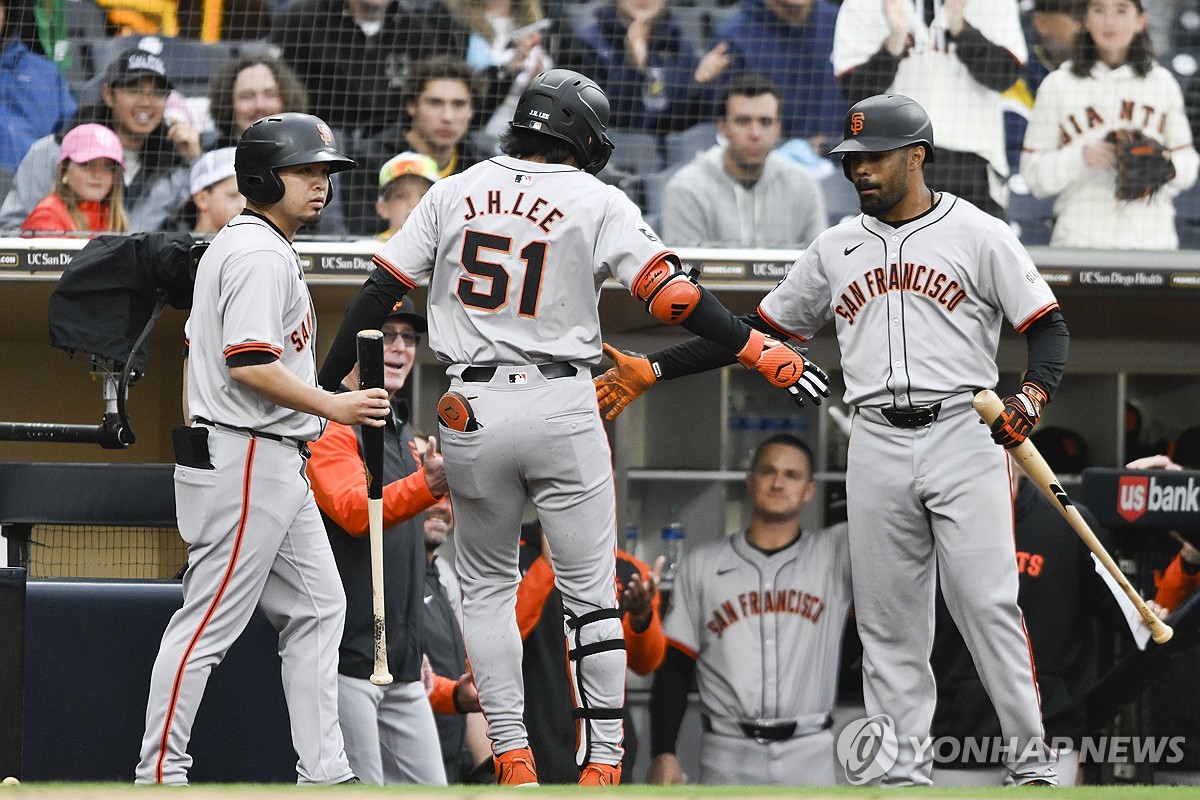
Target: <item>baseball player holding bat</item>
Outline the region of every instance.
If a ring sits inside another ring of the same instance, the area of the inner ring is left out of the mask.
[[[304,473],[309,442],[321,436],[326,418],[345,424],[383,425],[389,406],[384,389],[331,394],[315,386],[315,315],[292,239],[301,226],[317,222],[331,194],[330,175],[356,164],[333,148],[331,130],[317,117],[289,112],[259,120],[240,137],[235,158],[239,191],[248,199],[246,209],[219,232],[199,263],[188,333],[187,404],[194,425],[174,430],[176,503],[180,533],[189,546],[183,605],[168,623],[152,673],[137,783],[185,784],[191,760],[185,749],[208,676],[243,630],[257,605],[279,632],[284,687],[301,785],[355,781],[345,755],[337,714],[337,658],[346,604],[326,533]]]
[[[833,321],[841,350],[846,404],[855,409],[846,477],[854,604],[864,651],[864,696],[868,715],[890,716],[899,748],[896,761],[881,778],[885,785],[929,785],[932,755],[913,746],[929,735],[936,688],[929,663],[934,617],[934,580],[939,579],[949,608],[964,637],[999,716],[1005,738],[1019,743],[1007,765],[1010,781],[1020,784],[1055,783],[1054,755],[1045,744],[1029,644],[1016,600],[1018,587],[1007,455],[994,444],[1013,447],[1025,440],[1061,380],[1069,336],[1055,297],[1008,226],[958,197],[926,187],[922,167],[936,154],[929,116],[915,101],[900,95],[876,95],[853,106],[845,117],[844,140],[832,150],[843,155],[843,170],[858,192],[863,214],[821,234],[749,318],[772,336],[806,339]],[[647,357],[616,354],[620,364],[597,380],[599,397],[613,415],[654,381],[730,363],[731,354],[705,342],[694,340]],[[1007,398],[989,433],[971,410],[975,390],[997,384],[996,352],[1002,318],[1027,338],[1028,366],[1019,391]]]
[[[626,661],[615,594],[615,500],[610,453],[590,381],[589,366],[600,361],[601,344],[597,304],[601,283],[611,277],[627,287],[655,318],[712,339],[779,386],[820,399],[825,376],[798,353],[736,319],[683,269],[677,256],[660,241],[625,194],[596,180],[613,148],[605,133],[609,112],[608,98],[592,80],[569,70],[555,69],[537,76],[521,96],[500,155],[432,186],[401,230],[375,256],[377,268],[351,305],[321,373],[322,385],[337,384],[351,367],[355,332],[376,326],[398,298],[428,278],[431,348],[447,364],[452,388],[438,405],[446,472],[458,525],[457,563],[464,596],[464,635],[495,753],[498,782],[513,785],[538,782],[522,718],[521,643],[513,609],[517,584],[519,527],[527,501],[535,506],[552,548],[556,584],[562,593],[580,735],[577,756],[581,784],[605,785],[619,783]]]

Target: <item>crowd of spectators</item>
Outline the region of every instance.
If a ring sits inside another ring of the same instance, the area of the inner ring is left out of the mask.
[[[1177,55],[1200,46],[1175,4],[1137,0],[589,0],[268,0],[227,6],[214,26],[186,2],[158,21],[131,3],[66,2],[66,24],[53,14],[35,14],[27,0],[0,0],[0,230],[55,234],[47,220],[73,221],[67,231],[120,230],[118,213],[88,218],[30,213],[64,186],[58,175],[62,138],[77,125],[102,125],[116,134],[124,151],[119,192],[128,231],[196,230],[198,205],[193,170],[203,153],[231,147],[250,122],[270,113],[306,110],[327,120],[340,146],[361,168],[339,178],[329,213],[309,235],[359,238],[380,235],[386,191],[376,181],[384,165],[403,152],[429,157],[443,178],[492,155],[520,93],[536,73],[560,65],[595,78],[611,99],[614,139],[638,158],[617,160],[601,177],[628,190],[672,245],[801,246],[847,211],[844,202],[824,202],[839,166],[827,157],[848,106],[873,93],[909,94],[926,108],[938,133],[937,158],[928,165],[929,181],[1028,231],[1053,225],[1051,245],[1169,249],[1200,243],[1194,132],[1200,118],[1200,83]],[[1102,138],[1116,128],[1139,128],[1166,146],[1176,174],[1161,190],[1142,200],[1117,200],[1112,149]],[[731,104],[771,104],[763,130],[749,131]],[[180,49],[151,34],[205,35],[207,44]],[[729,96],[730,86],[773,85],[769,93]],[[1026,199],[1040,198],[1042,219],[1030,220]],[[1127,21],[1126,44],[1109,42],[1121,20]],[[691,162],[698,148],[675,145],[686,137],[708,148]],[[1132,118],[1121,108],[1153,108]],[[1010,191],[1023,201],[1010,209]]]

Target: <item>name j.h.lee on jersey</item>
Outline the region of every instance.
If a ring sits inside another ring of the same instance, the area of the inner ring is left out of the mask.
[[[469,221],[481,216],[505,215],[525,218],[546,233],[550,233],[550,227],[565,216],[557,206],[546,211],[549,201],[542,197],[529,200],[525,191],[517,190],[514,197],[511,191],[505,192],[499,189],[493,189],[486,192],[486,196],[478,202],[469,194],[463,197],[467,209],[463,219]]]
[[[1160,136],[1165,133],[1168,117],[1167,112],[1147,104],[1128,99],[1120,99],[1119,104],[1118,121],[1128,126],[1145,130],[1156,130]],[[1105,127],[1108,123],[1103,114],[1092,105],[1087,105],[1080,114],[1070,113],[1060,125],[1060,139],[1062,147],[1070,144],[1075,137],[1093,129]]]
[[[781,589],[773,591],[752,591],[739,594],[736,600],[726,600],[711,612],[711,618],[706,624],[707,628],[719,637],[728,627],[742,619],[763,614],[778,613],[798,614],[816,624],[826,605],[818,596],[797,589]]]
[[[850,281],[841,294],[840,301],[834,308],[834,312],[852,326],[860,310],[870,301],[883,296],[890,291],[909,291],[933,299],[950,314],[967,298],[967,293],[957,280],[927,265],[908,262],[902,268],[894,263],[885,268],[877,267],[863,273],[861,278]]]

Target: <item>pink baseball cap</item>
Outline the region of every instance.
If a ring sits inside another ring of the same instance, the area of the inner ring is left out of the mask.
[[[123,169],[125,165],[124,150],[116,133],[102,125],[90,123],[77,126],[69,131],[63,138],[58,161],[70,160],[76,163],[83,164],[98,158],[108,158],[117,162]]]

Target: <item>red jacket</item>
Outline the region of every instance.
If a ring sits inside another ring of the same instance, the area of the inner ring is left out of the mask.
[[[52,192],[36,205],[22,224],[21,230],[41,232],[48,234],[81,230],[96,231],[108,231],[109,207],[108,202],[86,201],[80,203],[80,210],[87,221],[87,227],[81,229],[70,214],[62,200],[57,194]]]

